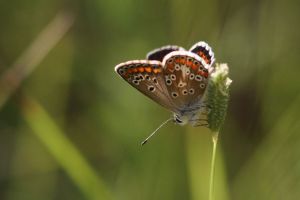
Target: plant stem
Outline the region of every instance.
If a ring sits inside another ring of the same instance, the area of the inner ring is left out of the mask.
[[[210,180],[209,191],[209,200],[213,200],[214,198],[214,181],[215,165],[216,151],[217,147],[218,137],[219,132],[214,132],[212,137],[213,145],[212,157],[211,164]]]

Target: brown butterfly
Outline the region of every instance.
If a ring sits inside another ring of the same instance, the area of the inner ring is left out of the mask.
[[[115,68],[115,71],[125,80],[131,85],[145,95],[154,101],[172,112],[174,117],[167,120],[146,139],[142,144],[145,144],[150,137],[163,125],[172,120],[176,123],[182,125],[189,123],[193,126],[207,125],[206,119],[203,119],[203,110],[207,109],[207,106],[203,100],[203,96],[208,83],[208,79],[213,68],[212,65],[214,61],[214,54],[210,46],[206,43],[202,41],[192,46],[188,52],[184,48],[177,46],[165,46],[154,50],[147,54],[146,60],[134,60],[118,64]]]

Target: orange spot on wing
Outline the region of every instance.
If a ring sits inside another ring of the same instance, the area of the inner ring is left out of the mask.
[[[207,64],[210,64],[210,60],[206,57],[203,58]]]
[[[183,58],[181,58],[180,61],[181,64],[185,64],[186,62],[187,61]]]
[[[134,73],[137,73],[138,71],[138,69],[136,68],[134,68],[132,69]]]
[[[161,69],[159,68],[155,69],[153,69],[153,72],[156,73],[160,73],[161,71]]]
[[[186,64],[188,67],[192,67],[193,63],[191,61],[187,61]]]
[[[198,68],[199,67],[195,64],[192,64],[191,68],[194,70],[197,70]]]
[[[210,64],[211,61],[210,60],[201,50],[198,54],[207,64]]]
[[[133,70],[134,69],[128,69],[127,72],[127,74],[132,74]]]
[[[204,71],[200,71],[202,70],[198,71],[198,74],[206,78],[208,77],[208,73]]]
[[[138,70],[140,73],[144,72],[144,68],[143,67],[139,67]]]
[[[150,73],[152,70],[152,68],[150,67],[146,67],[144,68],[146,72]]]

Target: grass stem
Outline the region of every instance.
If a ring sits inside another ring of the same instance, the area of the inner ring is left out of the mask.
[[[214,198],[214,181],[215,167],[216,153],[218,138],[218,134],[219,134],[218,132],[214,132],[212,137],[213,145],[212,157],[211,164],[210,178],[209,189],[209,200],[213,200]]]

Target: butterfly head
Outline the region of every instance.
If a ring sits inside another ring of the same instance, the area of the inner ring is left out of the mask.
[[[183,125],[182,126],[188,123],[189,121],[188,117],[183,115],[176,114],[175,113],[173,117],[175,118],[173,120],[175,121],[173,122],[179,125]]]

